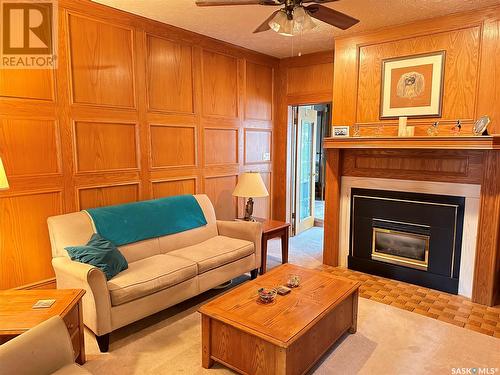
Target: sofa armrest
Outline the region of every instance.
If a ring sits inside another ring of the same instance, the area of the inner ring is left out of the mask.
[[[73,364],[73,349],[70,337],[64,321],[58,316],[54,316],[11,340],[0,346],[0,374],[50,374],[55,372],[68,365]]]
[[[217,220],[217,226],[219,235],[246,240],[254,243],[256,264],[255,263],[255,268],[260,268],[261,264],[261,247],[262,229],[262,225],[260,222],[240,221],[223,221]]]
[[[91,265],[73,261],[65,257],[57,257],[52,259],[52,264],[56,274],[57,288],[84,289],[86,292],[83,298],[83,317],[85,325],[91,329],[95,334],[100,336],[112,331],[111,320],[111,303],[105,275],[100,269]]]

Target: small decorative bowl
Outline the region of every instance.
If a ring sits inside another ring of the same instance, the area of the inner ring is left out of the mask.
[[[262,303],[269,303],[273,302],[276,297],[278,291],[274,288],[263,288],[265,287],[258,289],[258,293],[259,299]]]
[[[291,288],[295,288],[299,286],[301,280],[299,275],[291,274],[289,276],[288,274],[287,285],[287,286]]]

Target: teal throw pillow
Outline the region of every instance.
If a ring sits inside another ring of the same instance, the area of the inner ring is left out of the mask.
[[[98,234],[94,233],[88,243],[84,246],[74,246],[65,248],[72,260],[92,265],[102,270],[106,276],[108,281],[122,271],[128,269],[128,263],[116,246],[112,243]]]

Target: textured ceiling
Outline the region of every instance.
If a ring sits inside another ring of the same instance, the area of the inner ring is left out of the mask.
[[[185,29],[280,58],[296,55],[300,52],[303,54],[332,49],[334,36],[347,35],[391,25],[395,25],[438,16],[500,4],[500,0],[342,0],[326,5],[359,19],[360,23],[345,32],[317,20],[318,27],[307,33],[293,37],[282,36],[271,31],[253,35],[252,31],[268,17],[277,7],[250,5],[210,7],[197,7],[194,0],[93,0],[100,3]]]

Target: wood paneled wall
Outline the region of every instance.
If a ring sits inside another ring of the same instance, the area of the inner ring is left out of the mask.
[[[355,36],[337,39],[335,43],[335,62],[333,92],[333,125],[361,125],[361,135],[373,135],[375,127],[383,125],[383,135],[397,135],[397,120],[379,120],[381,64],[383,59],[442,50],[446,51],[442,118],[409,119],[409,124],[416,126],[415,135],[426,135],[426,128],[437,119],[441,122],[440,135],[449,135],[454,122],[459,118],[465,125],[462,131],[470,134],[471,126],[476,118],[486,113],[493,119],[489,131],[494,134],[500,133],[500,108],[499,104],[500,86],[500,69],[497,61],[500,56],[500,7],[496,6],[477,11],[452,15],[384,29]],[[466,151],[356,150],[329,150],[328,155],[325,221],[325,243],[324,263],[337,265],[338,247],[337,229],[340,175],[344,175],[424,180],[481,184],[481,201],[480,228],[486,228],[478,233],[473,296],[473,301],[490,305],[499,303],[500,257],[500,246],[498,230],[500,219],[499,198],[497,177],[498,151]]]
[[[58,70],[0,70],[0,153],[6,168],[12,189],[0,194],[0,289],[13,287],[53,276],[46,220],[48,216],[99,206],[174,195],[206,192],[213,201],[219,219],[232,219],[242,207],[231,195],[239,173],[248,170],[260,171],[271,193],[272,161],[274,77],[278,67],[278,60],[183,30],[82,0],[60,0]],[[271,199],[257,199],[255,215],[266,217],[271,216]]]
[[[289,204],[288,203],[290,172],[287,168],[290,157],[288,144],[290,139],[288,119],[288,107],[292,105],[327,103],[331,103],[333,95],[333,51],[327,51],[284,59],[280,60],[279,75],[279,81],[276,87],[276,102],[277,110],[275,126],[274,163],[274,173],[273,218],[288,221]]]
[[[500,109],[500,69],[497,62],[500,57],[500,6],[477,11],[452,15],[385,29],[352,37],[338,38],[335,42],[334,100],[333,123],[337,125],[348,125],[361,124],[361,135],[371,135],[377,125],[384,124],[383,133],[387,135],[397,135],[397,120],[379,120],[381,72],[381,60],[388,58],[445,50],[446,54],[442,118],[409,119],[409,125],[416,125],[415,135],[426,135],[426,128],[437,119],[442,123],[440,135],[450,134],[453,125],[458,118],[465,124],[462,131],[470,134],[471,126],[480,115],[488,114],[492,120],[490,133],[500,133]]]

